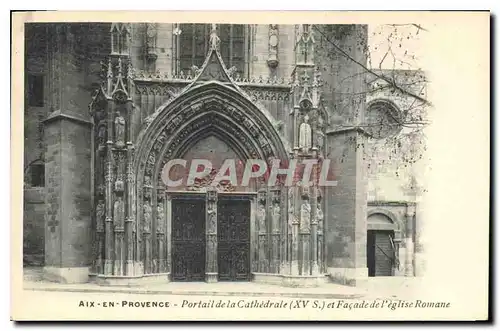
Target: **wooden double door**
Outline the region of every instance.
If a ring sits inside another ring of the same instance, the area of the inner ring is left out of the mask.
[[[172,207],[172,281],[204,281],[205,277],[207,256],[213,254],[217,256],[218,272],[218,280],[223,281],[250,281],[250,201],[246,199],[240,199],[219,197],[217,207],[217,242],[214,251],[207,250],[206,239],[206,205],[204,199],[187,198],[173,199]]]

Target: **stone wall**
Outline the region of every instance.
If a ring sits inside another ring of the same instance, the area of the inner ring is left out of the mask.
[[[45,188],[26,189],[25,194],[25,257],[45,255],[46,265],[61,267],[86,267],[90,262],[91,233],[91,169],[90,150],[91,138],[88,108],[93,91],[102,81],[101,63],[110,52],[110,23],[82,24],[34,26],[30,33],[30,46],[27,50],[26,71],[45,75],[45,101],[43,107],[25,107],[25,166],[38,159],[45,161]],[[362,63],[367,62],[363,51],[366,44],[366,26],[342,25],[318,27],[327,35],[315,34],[315,62],[319,65],[323,80],[323,107],[327,110],[331,129],[327,134],[326,150],[334,164],[339,185],[326,191],[326,265],[351,279],[366,274],[366,239],[367,185],[363,150],[366,137],[360,132],[348,127],[363,118],[365,100],[358,97],[366,88],[362,69],[337,51],[326,38],[343,48],[351,57]],[[278,64],[274,69],[269,67],[269,25],[258,25],[251,28],[250,73],[252,77],[278,77],[288,83],[294,66],[295,56],[295,25],[279,25]],[[284,132],[288,131],[289,102],[275,97],[284,90],[261,83],[264,94],[243,86],[243,88],[278,120],[285,122]],[[173,24],[158,24],[155,69],[172,74],[174,51]],[[145,41],[146,24],[132,24],[131,57],[134,67],[141,70],[146,68]],[[157,109],[162,103],[149,104],[147,109],[136,109],[140,121]],[[61,252],[61,244],[68,249]],[[43,212],[45,220],[41,221]]]
[[[44,216],[45,212],[44,193],[44,188],[29,188],[24,190],[23,223],[23,264],[29,266],[39,266],[44,264],[45,240],[45,227]]]

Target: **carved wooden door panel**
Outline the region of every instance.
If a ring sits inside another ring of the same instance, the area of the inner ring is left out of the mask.
[[[395,257],[393,248],[391,244],[391,239],[390,237],[392,233],[391,231],[375,231],[375,276],[392,276],[392,270],[394,263],[394,259]]]
[[[205,277],[206,242],[205,225],[205,201],[198,199],[172,199],[172,281],[203,281]]]
[[[219,199],[218,208],[218,273],[220,281],[246,281],[250,280],[250,201],[244,200]]]

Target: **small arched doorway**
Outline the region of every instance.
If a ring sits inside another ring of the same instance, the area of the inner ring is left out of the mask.
[[[389,216],[381,213],[373,213],[368,218],[367,249],[367,257],[368,277],[394,276],[394,272],[398,265],[398,246],[395,237],[397,230],[398,230],[396,225]]]

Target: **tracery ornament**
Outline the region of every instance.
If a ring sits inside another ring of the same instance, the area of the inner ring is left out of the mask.
[[[111,23],[111,45],[112,47],[111,54],[129,55],[130,49],[131,30],[132,28],[130,23]]]

